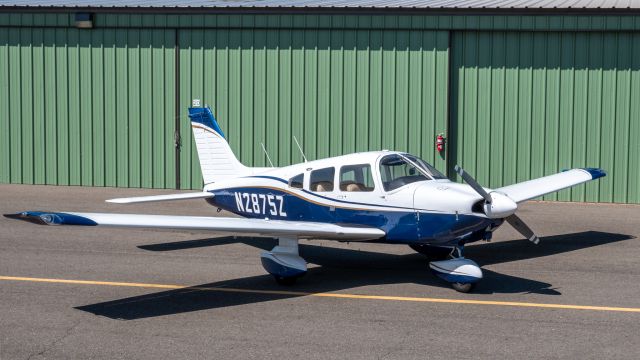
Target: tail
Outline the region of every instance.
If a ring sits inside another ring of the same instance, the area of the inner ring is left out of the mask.
[[[240,176],[251,173],[251,169],[241,164],[232,151],[210,108],[191,107],[189,110],[189,115],[202,172],[205,185],[211,183]]]

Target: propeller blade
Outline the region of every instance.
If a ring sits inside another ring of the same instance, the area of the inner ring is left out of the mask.
[[[505,218],[510,225],[526,238],[535,244],[539,244],[539,239],[537,235],[535,235],[533,231],[523,222],[521,218],[514,214],[513,214]]]
[[[485,199],[486,203],[490,204],[492,201],[491,197],[477,181],[466,172],[459,165],[455,165],[454,170],[457,173],[462,177],[465,182],[469,185],[479,194]]]

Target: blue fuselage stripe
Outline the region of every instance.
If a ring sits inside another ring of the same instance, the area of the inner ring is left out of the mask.
[[[442,245],[456,245],[461,238],[466,242],[478,240],[486,227],[492,224],[493,220],[478,216],[460,214],[460,215],[432,212],[416,211],[410,208],[403,211],[384,209],[363,209],[348,207],[333,206],[309,199],[275,187],[248,187],[241,187],[212,190],[215,196],[206,200],[212,205],[248,218],[264,218],[284,220],[335,223],[369,226],[383,230],[386,234],[384,241],[395,243],[424,243]],[[477,233],[477,237],[468,235]],[[268,201],[274,204],[271,208]]]

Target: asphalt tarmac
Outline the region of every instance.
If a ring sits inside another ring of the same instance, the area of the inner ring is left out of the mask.
[[[311,264],[308,274],[292,287],[280,287],[263,271],[258,254],[274,246],[273,239],[214,237],[208,233],[78,227],[43,226],[0,218],[0,359],[281,359],[297,358],[314,359],[511,359],[515,358],[640,359],[640,225],[640,206],[529,202],[518,213],[542,238],[539,246],[531,244],[506,225],[497,231],[493,242],[469,245],[465,254],[482,265],[485,277],[472,294],[458,293],[429,273],[426,259],[405,246],[355,243],[344,244],[318,240],[301,242],[301,254]],[[28,210],[46,210],[226,216],[200,200],[132,205],[106,204],[108,198],[176,192],[157,190],[0,185],[0,213],[12,213]]]

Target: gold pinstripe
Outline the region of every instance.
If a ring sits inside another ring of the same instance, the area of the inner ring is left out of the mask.
[[[206,131],[204,132],[208,132],[216,136],[220,137],[220,135],[216,133],[217,132],[211,130],[207,128],[205,128],[201,126],[199,126],[192,124],[191,126],[192,128],[196,128]]]

